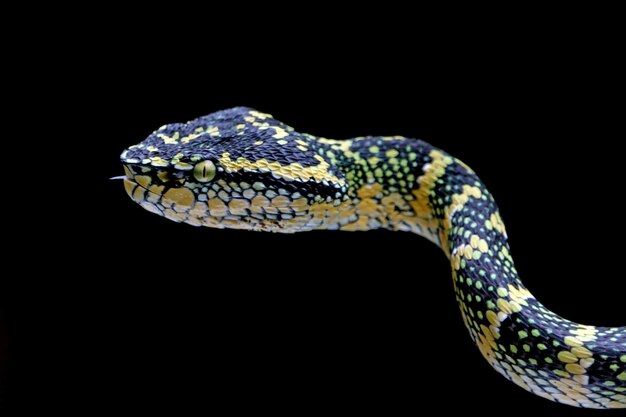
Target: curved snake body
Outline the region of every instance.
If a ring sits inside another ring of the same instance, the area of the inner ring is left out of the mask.
[[[454,287],[463,319],[472,339],[491,366],[506,378],[530,392],[550,400],[574,406],[594,408],[626,408],[626,327],[596,327],[574,323],[558,316],[539,303],[519,280],[508,245],[506,230],[492,196],[477,176],[467,165],[423,141],[401,137],[362,137],[349,140],[333,140],[300,133],[267,115],[248,108],[239,107],[214,113],[183,124],[164,125],[139,144],[126,149],[121,156],[126,175],[124,185],[130,197],[147,210],[175,221],[201,226],[287,233],[324,229],[362,231],[382,228],[395,231],[408,231],[424,236],[441,247],[451,262]]]

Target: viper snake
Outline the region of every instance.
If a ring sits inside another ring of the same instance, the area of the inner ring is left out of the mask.
[[[483,356],[494,369],[509,380],[533,394],[568,405],[592,408],[626,408],[626,327],[597,327],[575,323],[558,316],[538,302],[520,281],[511,256],[506,230],[494,200],[474,171],[461,161],[422,141],[399,136],[381,137],[360,137],[348,140],[333,140],[301,133],[265,114],[249,108],[239,107],[217,112],[188,122],[164,125],[142,142],[123,151],[124,185],[129,196],[144,209],[177,222],[198,226],[290,233],[322,229],[352,231],[380,229],[412,232],[425,237],[440,246],[450,260],[454,287],[464,323]]]

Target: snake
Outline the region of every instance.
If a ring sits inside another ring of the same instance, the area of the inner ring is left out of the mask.
[[[541,304],[522,283],[513,262],[506,229],[492,194],[468,165],[424,141],[400,136],[368,136],[337,140],[302,133],[264,113],[244,106],[215,112],[184,123],[166,124],[149,135],[145,140],[124,150],[120,157],[124,169],[123,184],[129,197],[146,210],[174,221],[197,226],[283,233],[292,233],[316,230],[367,231],[377,229],[411,232],[425,237],[440,247],[450,261],[454,289],[464,324],[483,357],[501,375],[531,393],[549,400],[572,406],[597,409],[626,408],[626,327],[600,327],[579,324],[561,317]]]

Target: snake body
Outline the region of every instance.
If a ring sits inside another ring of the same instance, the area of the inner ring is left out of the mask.
[[[558,316],[539,303],[519,280],[507,241],[507,234],[494,199],[478,177],[467,165],[423,141],[401,137],[361,137],[349,140],[333,140],[300,133],[268,115],[249,108],[240,107],[217,112],[183,124],[169,124],[158,129],[142,142],[123,151],[121,158],[125,171],[124,185],[128,195],[145,209],[175,221],[201,226],[287,233],[324,229],[355,231],[382,229],[413,232],[425,237],[441,247],[451,262],[454,287],[464,323],[483,356],[497,372],[533,394],[568,405],[593,408],[626,408],[626,327],[596,327],[574,323]]]

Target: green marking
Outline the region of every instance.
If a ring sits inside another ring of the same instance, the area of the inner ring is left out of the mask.
[[[620,358],[620,361],[626,363],[626,355],[622,355]]]
[[[622,372],[621,374],[617,375],[617,378],[622,381],[626,381],[626,372]]]
[[[552,345],[556,347],[560,346],[560,342],[556,341],[558,340],[553,340],[552,344],[554,344]]]
[[[552,364],[553,362],[552,358],[548,357],[546,357],[544,358],[545,362]]]
[[[477,289],[481,289],[482,287],[483,286],[481,281],[476,281],[475,286]]]
[[[528,359],[530,363],[536,366],[537,364],[538,366],[538,362],[537,360],[533,358],[530,358]]]
[[[499,287],[497,290],[497,294],[501,297],[506,297],[508,295],[508,291],[504,288],[503,287]]]
[[[619,369],[619,365],[617,364],[611,364],[609,367],[611,370],[615,372],[616,371]]]
[[[530,349],[530,345],[526,344],[523,344],[522,347],[525,352],[530,352],[531,348]]]
[[[548,347],[544,344],[542,343],[538,343],[540,344],[537,344],[537,348],[541,350],[546,350],[547,348]]]
[[[518,353],[518,350],[516,346],[512,344],[511,343],[510,348],[511,352],[514,353]]]
[[[519,332],[518,330],[518,335],[520,339],[524,339],[528,337],[528,333],[526,331],[522,330],[520,330]]]
[[[531,335],[535,337],[541,336],[540,335],[540,333],[538,329],[532,329],[531,331]]]

